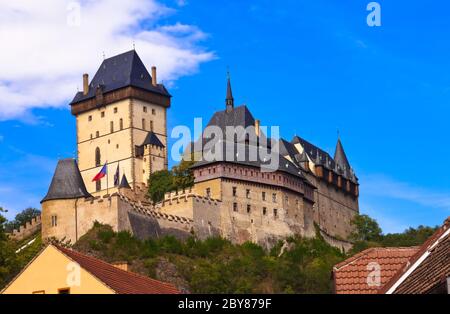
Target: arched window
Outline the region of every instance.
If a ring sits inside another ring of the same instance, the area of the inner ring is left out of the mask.
[[[119,122],[120,126],[119,124],[120,127],[120,130],[124,129],[123,128],[123,120],[121,117]]]
[[[97,147],[95,150],[95,164],[96,166],[100,166],[101,162],[101,158],[100,149]]]

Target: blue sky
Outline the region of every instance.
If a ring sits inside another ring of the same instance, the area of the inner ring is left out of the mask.
[[[5,69],[0,75],[0,205],[10,210],[9,218],[27,206],[39,206],[39,201],[45,194],[58,158],[75,156],[75,123],[67,105],[81,83],[81,74],[86,70],[92,76],[101,62],[103,52],[108,56],[130,49],[134,39],[137,51],[147,65],[156,64],[174,99],[168,117],[169,129],[179,124],[192,126],[194,117],[209,119],[213,112],[224,107],[226,68],[230,69],[235,103],[246,104],[263,125],[279,125],[282,136],[290,140],[295,133],[333,154],[339,128],[346,153],[360,180],[360,209],[378,220],[385,232],[398,232],[410,226],[441,224],[450,214],[450,177],[445,169],[450,151],[448,143],[450,103],[450,37],[449,2],[378,1],[381,6],[381,27],[368,27],[366,22],[368,1],[329,1],[322,0],[277,2],[265,0],[231,1],[146,1],[113,1],[106,7],[91,8],[88,1],[81,1],[82,23],[80,29],[57,28],[54,35],[46,23],[60,23],[59,14],[67,14],[65,6],[52,8],[55,18],[37,18],[25,26],[1,21],[0,28],[20,31],[23,36],[32,36],[34,29],[41,29],[48,36],[45,44],[27,47],[6,32],[0,32],[0,39],[10,52],[0,52],[0,67]],[[95,35],[89,30],[90,17],[99,12],[115,14],[115,19],[105,19],[104,28]],[[45,14],[34,5],[27,9],[14,7],[8,9],[35,16]],[[61,45],[60,33],[71,32],[66,43]],[[17,3],[33,2],[22,0]]]

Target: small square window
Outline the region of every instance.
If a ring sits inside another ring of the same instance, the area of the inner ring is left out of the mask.
[[[155,115],[156,113],[155,109],[152,109],[152,115]]]
[[[101,115],[102,118],[105,117],[105,112],[103,111],[102,110]]]
[[[92,116],[90,114],[88,117],[88,121],[92,121]]]
[[[233,203],[233,211],[236,212],[238,211],[238,204],[237,203]]]
[[[265,201],[266,199],[266,192],[262,192],[262,200]]]
[[[117,113],[118,112],[118,108],[116,106],[114,109],[114,113]]]
[[[58,289],[58,294],[70,294],[70,288],[61,288],[63,289]]]
[[[250,189],[247,189],[246,192],[246,198],[249,199],[250,199]]]
[[[277,218],[278,214],[278,212],[276,208],[274,208],[273,211],[274,218]]]
[[[147,107],[145,105],[143,108],[143,112],[147,112]]]
[[[247,204],[247,213],[250,213],[251,211],[251,205],[249,204]]]
[[[267,208],[265,207],[263,207],[263,215],[266,215],[267,213]]]
[[[237,193],[237,187],[232,187],[232,193],[233,197],[236,197]]]

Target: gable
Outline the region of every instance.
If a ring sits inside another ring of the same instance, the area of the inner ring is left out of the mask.
[[[59,289],[70,288],[70,294],[111,294],[115,292],[101,282],[95,277],[82,268],[79,269],[80,286],[69,284],[77,278],[75,276],[78,272],[74,269],[75,265],[72,260],[67,257],[59,251],[54,246],[49,245],[42,251],[22,271],[2,292],[2,294],[31,294],[34,292],[40,291],[46,294],[57,294]]]

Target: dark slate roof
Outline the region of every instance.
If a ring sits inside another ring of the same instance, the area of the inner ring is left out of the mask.
[[[256,144],[253,140],[256,136],[254,127],[255,125],[255,119],[251,113],[245,105],[240,105],[242,106],[235,107],[228,111],[226,110],[220,111],[216,111],[208,123],[206,127],[215,126],[220,128],[224,137],[228,136],[226,132],[227,127],[242,127],[248,131],[249,131],[249,139],[251,144]],[[268,140],[264,133],[261,130],[259,138],[259,143],[266,143]],[[204,130],[202,134],[203,142],[203,146],[212,139],[205,138]],[[245,142],[245,134],[241,134],[240,138],[237,138],[237,142]],[[194,151],[198,151],[198,141],[193,147]],[[192,144],[185,153],[189,153],[192,148]],[[225,139],[223,140],[234,141],[234,139],[223,138]]]
[[[165,147],[162,143],[157,136],[157,135],[152,132],[148,132],[148,133],[142,145],[153,145],[158,146],[163,148]]]
[[[338,161],[333,158],[326,152],[321,149],[298,136],[295,136],[290,143],[295,144],[299,143],[304,149],[309,158],[316,164],[322,165],[322,166],[342,175],[346,178],[356,183],[358,179],[349,164],[339,140],[338,141],[338,145],[336,149],[340,149],[343,151],[337,153]],[[342,162],[346,163],[345,168]]]
[[[213,149],[203,151],[203,155],[199,161],[192,166],[192,168],[200,167],[218,162],[225,162],[249,166],[255,167],[268,170],[281,171],[290,174],[294,176],[303,178],[307,182],[308,182],[300,169],[296,165],[285,158],[278,153],[269,149],[252,145],[248,145],[241,143],[235,143],[227,141],[222,141],[222,151],[224,152],[222,158],[218,158],[213,160],[208,160],[211,158],[204,158],[209,152],[213,152]],[[225,152],[227,151],[226,146],[234,144],[234,154],[231,156],[227,156]],[[257,153],[256,160],[252,160],[249,158],[249,154],[253,148]],[[271,169],[270,160],[272,160],[277,157],[279,161],[275,168]],[[237,152],[243,152],[244,156],[237,154]],[[268,155],[268,158],[264,159],[264,155]]]
[[[208,126],[214,125],[220,127],[224,131],[226,130],[226,126],[241,126],[245,128],[249,126],[255,126],[255,119],[251,113],[248,109],[246,105],[236,106],[232,111],[227,112],[226,110],[220,111],[215,112],[208,124]]]
[[[233,98],[230,79],[228,76],[227,85],[226,100],[233,100],[231,101],[235,100]]]
[[[130,86],[136,87],[147,91],[156,93],[170,97],[170,95],[162,83],[155,86],[152,85],[152,78],[135,50],[132,50],[104,60],[89,85],[89,91],[87,95],[83,95],[82,91],[77,93],[71,103],[72,104],[95,97],[95,94],[97,87],[101,87],[104,93],[110,92],[122,88]]]
[[[316,164],[321,164],[327,167],[328,168],[333,169],[335,168],[335,164],[333,158],[326,152],[314,145],[309,142],[298,136],[294,136],[294,137],[291,142],[294,145],[298,143],[302,146],[305,151],[310,159]]]
[[[123,175],[120,182],[119,187],[120,188],[126,188],[131,189],[130,185],[129,184],[125,174],[123,174]]]
[[[49,188],[47,194],[41,202],[52,200],[63,199],[69,199],[85,197],[90,197],[91,195],[87,191],[75,159],[67,158],[69,159],[65,159],[59,160],[54,174]]]
[[[283,156],[289,156],[294,163],[298,166],[300,166],[300,162],[306,161],[303,156],[303,155],[302,153],[301,155],[295,147],[293,143],[289,142],[282,138],[281,138],[278,143],[279,145],[278,150],[279,148],[279,153]]]
[[[340,139],[338,139],[335,152],[334,159],[337,164],[343,169],[350,169],[350,165],[347,158],[345,153],[341,142]]]

